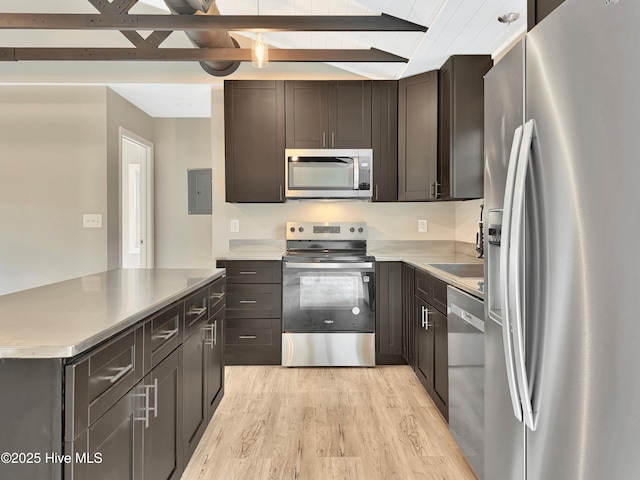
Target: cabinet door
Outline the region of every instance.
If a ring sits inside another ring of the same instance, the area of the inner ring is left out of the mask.
[[[286,148],[329,148],[328,99],[329,82],[315,81],[285,81],[286,99]]]
[[[565,2],[563,0],[528,0],[527,5],[527,30],[530,30],[560,5]]]
[[[349,149],[371,148],[372,144],[371,125],[371,81],[335,81],[329,82],[329,126],[327,140],[327,148]]]
[[[402,300],[402,270],[400,262],[376,262],[376,364],[395,364],[402,363],[403,347]]]
[[[448,422],[448,346],[447,317],[436,310],[431,309],[432,314],[430,319],[433,323],[434,339],[434,402],[444,417]]]
[[[417,351],[416,368],[416,374],[426,390],[433,398],[434,380],[434,332],[433,321],[430,314],[433,309],[419,297],[415,295],[415,311]]]
[[[143,470],[144,480],[176,480],[180,478],[183,466],[182,427],[182,345],[160,363],[142,382],[147,386],[152,386],[149,390],[150,402],[153,406],[150,414],[149,425],[144,434],[144,453]]]
[[[415,344],[416,322],[414,319],[414,300],[415,278],[415,269],[409,265],[403,264],[402,269],[402,284],[403,310],[402,314],[403,320],[403,354],[407,364],[415,370]]]
[[[205,349],[206,351],[206,394],[207,416],[211,418],[223,395],[224,387],[224,363],[223,359],[224,339],[224,324],[225,306],[221,304],[221,307],[213,314],[208,323],[209,327],[208,336]]]
[[[107,479],[136,480],[142,479],[143,465],[143,453],[144,403],[140,395],[141,388],[139,383],[113,405],[97,420],[86,430],[75,439],[67,453],[72,454],[73,464],[66,467],[65,479],[68,476],[76,480]],[[96,462],[76,462],[77,456],[81,456],[85,460],[93,460]]]
[[[399,85],[398,124],[398,199],[402,201],[422,201],[435,199],[435,191],[437,176],[438,147],[437,143],[438,113],[438,71],[433,71],[400,80]]]
[[[398,200],[398,81],[374,81],[372,85],[372,113],[371,117],[372,127],[373,171],[373,201],[388,202]]]
[[[493,63],[490,55],[457,55],[449,58],[440,70],[439,77],[440,96],[438,180],[436,191],[437,198],[450,199],[473,199],[482,197],[484,188],[484,145],[483,141],[484,129],[484,77]]]
[[[225,152],[226,198],[227,202],[273,203],[284,202],[285,136],[284,103],[284,81],[225,81]]]
[[[208,418],[205,390],[205,375],[207,354],[205,344],[207,324],[201,324],[198,330],[186,339],[183,344],[183,413],[183,436],[184,458],[186,464],[192,455],[205,429]]]

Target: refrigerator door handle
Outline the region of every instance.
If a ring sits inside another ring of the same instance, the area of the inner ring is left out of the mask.
[[[501,300],[503,348],[504,350],[507,379],[514,416],[521,422],[523,418],[521,404],[515,371],[515,363],[511,331],[511,317],[510,313],[511,305],[509,291],[509,255],[510,251],[509,234],[511,229],[514,189],[518,157],[521,145],[523,127],[519,126],[514,133],[507,173],[502,220],[502,239],[500,251],[500,282]],[[489,311],[490,317],[496,316],[495,312]]]
[[[530,385],[527,374],[525,360],[523,310],[525,303],[524,297],[525,293],[522,288],[523,264],[523,255],[522,248],[524,225],[525,193],[526,180],[532,145],[535,135],[535,120],[530,120],[525,124],[517,167],[514,189],[513,213],[510,237],[509,270],[510,275],[509,286],[512,294],[510,298],[513,302],[514,321],[513,326],[515,360],[516,366],[516,378],[518,379],[522,409],[525,423],[532,432],[536,430],[536,420],[533,413]]]

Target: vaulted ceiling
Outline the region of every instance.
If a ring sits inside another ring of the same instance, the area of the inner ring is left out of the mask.
[[[377,48],[409,59],[409,63],[364,63],[342,64],[273,63],[266,69],[255,69],[245,63],[228,79],[247,78],[347,78],[396,79],[439,68],[451,54],[495,54],[524,32],[526,25],[526,0],[216,0],[222,15],[377,15],[384,13],[427,26],[428,32],[276,32],[265,34],[267,43],[277,48]],[[153,116],[206,116],[207,113],[184,108],[213,84],[220,84],[221,80],[204,72],[196,62],[0,62],[0,83],[75,83],[108,84]],[[0,47],[42,46],[129,47],[129,42],[117,31],[82,31],[0,30]],[[1,0],[0,12],[49,13],[97,13],[87,0]],[[140,0],[131,13],[167,13],[163,0]],[[182,32],[175,32],[161,45],[168,47],[191,47],[190,43]],[[499,15],[516,11],[521,17],[510,26],[496,21]],[[252,34],[242,32],[230,32],[242,44],[248,44]]]

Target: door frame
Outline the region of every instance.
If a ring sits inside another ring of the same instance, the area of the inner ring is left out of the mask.
[[[145,268],[154,268],[154,252],[155,248],[154,229],[154,144],[150,141],[128,130],[123,127],[119,127],[119,165],[120,171],[119,194],[120,215],[119,224],[120,229],[119,242],[120,259],[119,263],[121,269],[123,264],[123,222],[124,216],[123,193],[123,180],[124,176],[123,167],[123,138],[138,144],[144,148],[146,152],[146,208],[147,213],[146,218],[145,258],[146,264]]]

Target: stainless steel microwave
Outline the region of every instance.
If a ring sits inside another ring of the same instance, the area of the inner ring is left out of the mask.
[[[372,195],[373,154],[372,149],[285,149],[285,170],[286,198],[291,199],[302,199],[325,198],[370,200]]]

